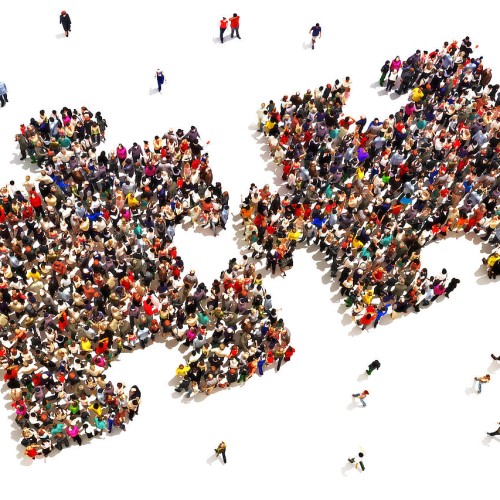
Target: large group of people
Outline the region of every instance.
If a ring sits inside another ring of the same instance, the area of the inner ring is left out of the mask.
[[[383,65],[380,85],[388,75],[388,89],[409,97],[407,102],[395,113],[384,119],[375,118],[369,122],[363,115],[357,120],[342,113],[352,84],[349,77],[301,94],[285,95],[280,103],[263,103],[258,111],[258,128],[267,138],[269,150],[289,191],[273,192],[267,185],[260,189],[253,183],[241,206],[245,241],[254,258],[264,259],[274,275],[278,267],[282,274],[293,265],[293,254],[297,247],[314,243],[330,262],[330,276],[339,280],[341,294],[352,317],[361,328],[375,327],[386,314],[394,317],[428,305],[442,295],[446,296],[458,286],[460,280],[449,277],[446,269],[432,273],[422,265],[420,251],[426,244],[451,234],[474,232],[489,244],[493,252],[485,261],[490,279],[499,274],[500,258],[495,248],[500,242],[499,179],[500,125],[500,96],[498,84],[491,84],[491,70],[483,65],[482,57],[475,58],[468,36],[460,43],[455,41],[431,52],[418,50],[403,62],[398,56]]]
[[[175,225],[188,221],[194,228],[201,227],[216,233],[227,223],[229,194],[213,178],[208,155],[203,149],[196,126],[187,131],[171,129],[151,142],[97,152],[105,140],[106,119],[84,107],[78,110],[65,107],[59,112],[41,110],[16,136],[23,159],[28,157],[39,167],[37,175],[28,175],[21,186],[12,181],[0,192],[0,364],[12,401],[12,408],[27,457],[47,456],[54,450],[122,428],[140,411],[141,391],[134,385],[129,391],[123,382],[114,383],[106,377],[106,370],[121,353],[145,348],[150,343],[174,338],[181,347],[185,359],[176,371],[179,381],[176,392],[186,391],[185,398],[241,384],[272,365],[277,370],[294,355],[289,333],[264,287],[262,278],[249,258],[231,259],[226,269],[208,287],[197,279],[195,270],[186,270],[174,244]]]

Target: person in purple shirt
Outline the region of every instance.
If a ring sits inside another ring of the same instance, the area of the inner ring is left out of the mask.
[[[315,43],[317,38],[321,38],[321,31],[322,31],[320,26],[319,23],[316,23],[315,26],[312,27],[309,32],[312,36],[312,40],[311,44],[313,51],[314,49]]]

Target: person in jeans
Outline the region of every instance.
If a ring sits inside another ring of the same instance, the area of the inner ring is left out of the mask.
[[[367,407],[366,406],[365,398],[369,395],[369,391],[365,390],[361,393],[356,393],[351,395],[355,398],[358,398],[359,400],[363,406],[363,407]]]
[[[228,21],[225,16],[220,21],[220,40],[222,44],[223,42],[224,32],[225,32],[228,26]]]
[[[235,13],[232,15],[234,16],[229,19],[230,23],[231,31],[231,37],[232,39],[236,33],[237,38],[241,40],[241,38],[239,34],[239,22],[240,16],[239,16]]]
[[[486,374],[485,376],[479,377],[475,377],[474,380],[478,382],[478,386],[477,393],[480,394],[482,390],[482,384],[491,382],[490,381],[490,374]]]

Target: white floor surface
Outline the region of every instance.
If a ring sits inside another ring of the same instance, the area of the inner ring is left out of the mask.
[[[342,315],[323,266],[307,251],[296,252],[295,267],[283,277],[264,281],[291,332],[296,355],[278,374],[271,372],[246,384],[190,403],[178,399],[170,384],[181,354],[160,344],[121,358],[108,373],[111,380],[139,385],[144,396],[140,414],[123,434],[95,440],[79,449],[76,445],[49,459],[26,464],[19,454],[5,400],[0,406],[0,498],[25,496],[72,498],[205,498],[338,498],[361,499],[482,498],[496,491],[500,440],[484,438],[500,418],[500,385],[489,353],[500,353],[497,309],[500,285],[483,278],[481,246],[464,239],[449,239],[424,249],[422,262],[433,273],[444,267],[462,282],[450,298],[386,326],[360,334]],[[195,123],[208,146],[214,175],[230,193],[232,213],[237,213],[240,199],[252,181],[260,185],[276,181],[263,145],[255,135],[256,110],[260,103],[351,75],[353,86],[346,112],[357,118],[362,112],[369,119],[396,111],[405,98],[393,100],[375,86],[382,63],[398,54],[405,59],[417,48],[431,50],[468,34],[498,83],[500,64],[497,21],[500,8],[495,2],[430,1],[412,2],[252,1],[78,1],[2,0],[0,11],[0,78],[8,85],[9,104],[0,110],[0,182],[23,178],[29,168],[20,164],[14,138],[20,124],[44,110],[84,106],[102,113],[109,123],[106,148],[149,140],[171,127],[187,129]],[[240,254],[231,223],[220,239],[178,230],[176,244],[188,268],[194,267],[206,283],[215,278],[231,257]],[[241,40],[218,41],[218,20],[235,10],[241,17]],[[346,459],[361,447],[365,450],[365,473],[346,467]],[[494,375],[480,396],[471,391],[473,378],[489,371]],[[74,22],[69,39],[64,38],[58,22],[61,9],[67,10]],[[212,450],[222,438],[227,444],[228,465],[211,459]],[[308,29],[319,21],[324,33],[315,50],[310,50]],[[351,393],[368,388],[367,408],[352,407]],[[156,91],[154,73],[159,66],[168,79],[161,96]],[[367,380],[361,374],[375,357],[381,361],[382,368]]]

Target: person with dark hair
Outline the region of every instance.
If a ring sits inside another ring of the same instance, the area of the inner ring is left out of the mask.
[[[487,432],[488,435],[491,436],[495,436],[500,435],[500,426],[499,426],[496,431],[491,432]],[[500,425],[500,422],[498,422],[496,423]]]
[[[71,30],[71,21],[70,17],[64,9],[61,13],[60,18],[60,23],[62,26],[65,32],[65,36],[68,37],[69,33]]]
[[[220,21],[220,40],[222,45],[224,37],[224,32],[225,32],[228,26],[228,21],[225,16]]]
[[[316,40],[321,37],[322,31],[321,27],[319,23],[317,23],[308,31],[310,32],[308,33],[312,35],[311,45],[311,47],[314,51]]]
[[[456,288],[460,282],[460,279],[456,278],[452,278],[448,284],[445,291],[445,296],[449,298],[449,294],[456,289]]]
[[[381,70],[381,76],[379,80],[380,87],[381,86],[383,86],[385,81],[386,76],[388,73],[390,69],[390,62],[391,61],[387,60],[386,61],[382,67]]]
[[[364,454],[363,452],[359,452],[357,458],[348,458],[348,462],[352,464],[355,464],[356,470],[358,467],[358,465],[361,469],[361,471],[364,471],[366,469],[362,460],[364,456]]]
[[[377,360],[375,360],[368,365],[368,369],[366,371],[367,375],[371,375],[371,373],[375,370],[379,370],[379,369],[381,365],[379,361]]]
[[[162,70],[158,69],[156,70],[155,76],[157,81],[158,91],[159,92],[161,93],[162,85],[164,84],[165,78],[163,73]]]
[[[238,16],[236,12],[232,15],[234,16],[229,19],[230,23],[231,31],[231,38],[233,38],[235,33],[237,37],[240,40],[241,38],[239,34],[239,24],[240,16]]]

